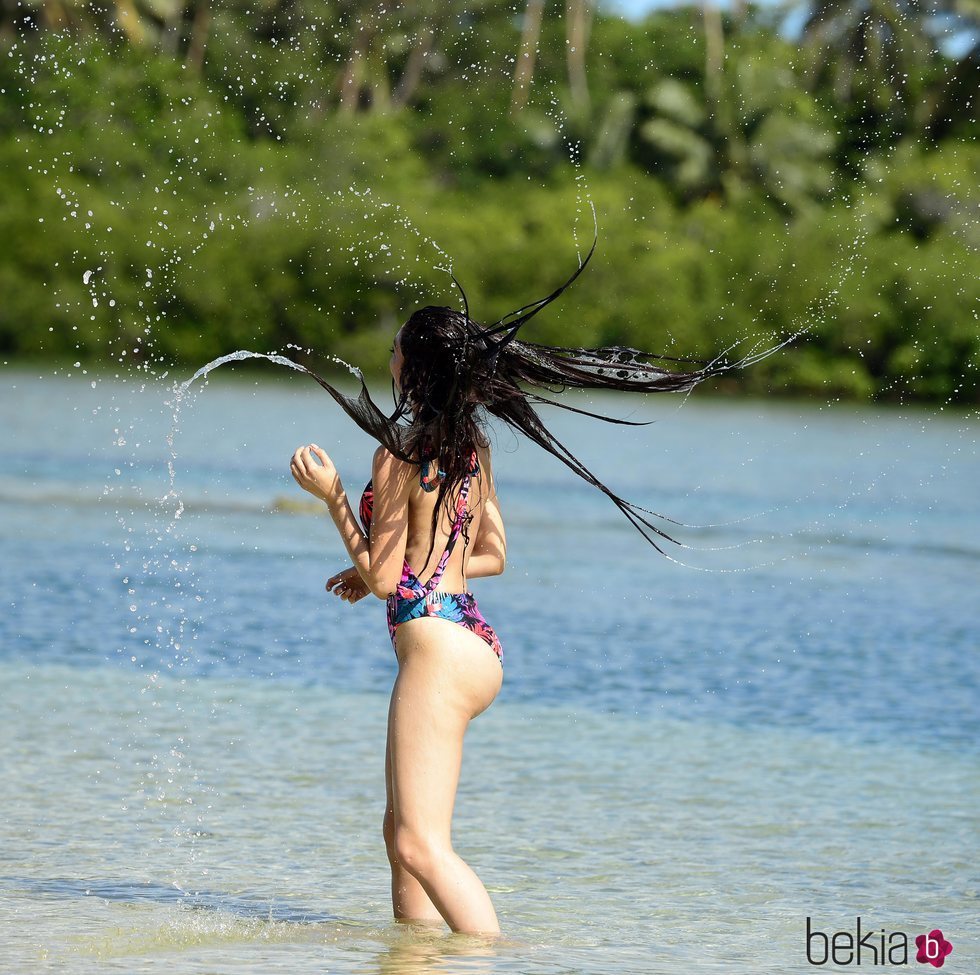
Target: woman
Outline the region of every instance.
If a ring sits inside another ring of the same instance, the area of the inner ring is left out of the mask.
[[[386,762],[387,803],[383,828],[392,874],[392,899],[395,918],[446,922],[454,931],[495,933],[500,931],[493,905],[479,877],[451,848],[451,821],[466,727],[494,701],[501,687],[503,653],[496,633],[480,612],[466,580],[502,573],[506,559],[506,538],[493,477],[485,414],[491,414],[515,427],[608,495],[657,550],[663,551],[644,528],[669,541],[675,541],[637,512],[653,513],[615,496],[548,432],[530,403],[539,401],[616,423],[630,423],[556,403],[522,389],[518,382],[547,389],[552,385],[654,392],[689,389],[707,377],[748,364],[752,356],[732,365],[714,361],[693,372],[670,372],[639,360],[655,356],[629,348],[572,349],[519,342],[516,331],[578,277],[596,245],[572,277],[552,294],[485,328],[454,309],[430,306],[415,312],[395,336],[390,363],[393,386],[399,394],[393,416],[384,417],[363,386],[357,399],[345,395],[308,370],[360,426],[381,442],[372,461],[372,476],[359,504],[363,533],[330,457],[315,444],[297,449],[290,470],[301,487],[325,501],[354,565],[328,579],[327,590],[353,605],[370,593],[386,600],[388,625],[399,668],[390,702]],[[397,423],[411,411],[407,426]]]
[[[458,422],[434,425],[444,436],[442,455],[462,437],[469,438],[468,467],[451,514],[432,533],[431,521],[438,516],[437,480],[454,462],[424,463],[420,481],[419,468],[396,458],[383,446],[374,451],[372,478],[361,499],[360,510],[368,540],[360,530],[329,457],[314,444],[295,452],[291,470],[301,486],[325,500],[355,565],[328,580],[326,589],[353,604],[371,592],[387,601],[389,629],[399,666],[389,708],[386,765],[387,803],[383,829],[392,873],[392,898],[395,918],[447,922],[454,931],[499,932],[494,906],[478,876],[451,848],[451,820],[467,724],[493,702],[502,685],[502,648],[467,589],[467,578],[501,574],[505,564],[506,541],[494,487],[488,442],[463,407]],[[390,364],[394,383],[401,387],[404,360],[401,335],[409,329],[406,345],[428,342],[435,331],[416,327],[417,315],[396,335]],[[404,391],[421,393],[418,369],[414,383]],[[441,361],[437,350],[430,361]]]

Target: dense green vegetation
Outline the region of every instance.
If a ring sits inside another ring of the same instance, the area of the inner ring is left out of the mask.
[[[970,106],[980,75],[976,28],[969,5],[816,1],[799,40],[782,37],[776,15],[752,7],[724,17],[710,4],[655,13],[638,24],[595,9],[588,1],[395,5],[384,14],[364,3],[174,0],[86,8],[65,0],[0,13],[0,349],[6,357],[62,356],[161,371],[239,349],[313,348],[313,366],[331,352],[371,370],[383,368],[396,324],[421,303],[458,303],[448,264],[466,289],[473,316],[489,321],[550,291],[570,274],[591,243],[594,204],[600,241],[590,267],[556,305],[526,328],[528,340],[581,345],[619,343],[676,356],[710,356],[735,342],[771,341],[806,327],[799,341],[732,380],[741,388],[898,400],[977,400],[977,150]],[[956,59],[938,51],[940,31],[957,32],[969,50]]]

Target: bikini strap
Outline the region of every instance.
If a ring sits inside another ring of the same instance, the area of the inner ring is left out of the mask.
[[[427,492],[431,492],[437,489],[439,483],[445,476],[446,472],[440,468],[435,475],[430,473],[430,459],[426,459],[423,463],[420,478],[420,486]]]
[[[439,482],[445,477],[446,472],[437,466],[437,474],[431,474],[431,458],[427,458],[421,464],[420,485],[424,491],[429,492],[437,490]],[[478,475],[480,471],[477,452],[474,448],[470,456],[469,474]]]
[[[431,591],[437,587],[443,575],[456,543],[461,533],[465,515],[472,471],[464,475],[461,487],[460,495],[457,505],[456,517],[450,533],[446,548],[434,572],[423,588],[427,591]]]

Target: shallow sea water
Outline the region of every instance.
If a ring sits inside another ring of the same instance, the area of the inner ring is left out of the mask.
[[[583,406],[656,423],[633,431],[550,411],[545,422],[617,493],[684,521],[739,523],[676,534],[700,550],[667,548],[672,557],[720,572],[689,569],[659,557],[605,498],[532,446],[499,432],[494,459],[509,537],[507,573],[472,585],[506,649],[503,693],[469,729],[453,830],[457,848],[488,885],[505,933],[497,942],[393,923],[382,834],[386,702],[396,670],[380,602],[349,606],[323,593],[323,580],[347,562],[327,516],[308,510],[287,469],[294,446],[314,440],[331,452],[354,501],[368,477],[371,448],[320,390],[277,374],[216,378],[182,407],[174,464],[183,513],[169,492],[166,387],[4,370],[0,417],[0,567],[5,608],[0,625],[0,902],[0,971],[663,973],[806,971],[805,921],[826,932],[876,929],[917,935],[939,926],[955,948],[943,971],[980,971],[978,840],[980,695],[977,419],[931,411],[687,399],[596,397]]]

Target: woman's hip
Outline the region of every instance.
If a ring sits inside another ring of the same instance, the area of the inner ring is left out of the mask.
[[[438,619],[455,624],[463,630],[472,634],[489,647],[496,657],[499,665],[503,665],[503,650],[496,633],[483,616],[472,593],[442,593],[437,590],[411,598],[398,595],[390,597],[387,602],[387,618],[389,633],[397,655],[396,632],[407,624],[422,619]]]

